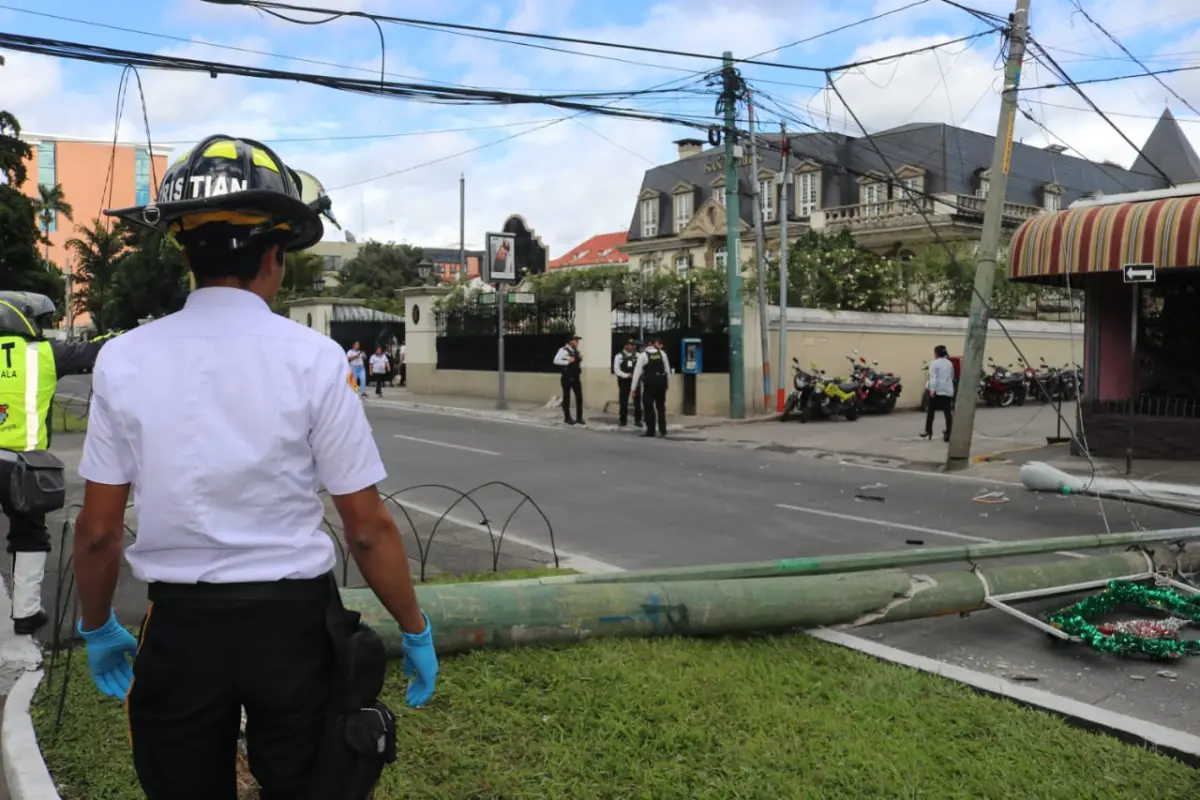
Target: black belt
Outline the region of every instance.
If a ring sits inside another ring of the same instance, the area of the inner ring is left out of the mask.
[[[332,584],[329,574],[319,578],[237,583],[200,583],[190,584],[155,582],[150,583],[148,589],[149,600],[154,603],[171,602],[201,602],[206,603],[221,602],[272,601],[324,601],[328,599]]]

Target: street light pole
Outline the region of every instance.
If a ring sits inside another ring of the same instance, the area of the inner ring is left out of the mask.
[[[989,307],[993,294],[1011,158],[1021,67],[1026,45],[1030,0],[1016,0],[1016,6],[1008,33],[1009,53],[1005,70],[1000,112],[995,139],[980,241],[978,249],[976,273],[955,406],[954,423],[951,430],[946,467],[950,471],[966,469],[970,464],[970,454],[977,401],[977,388],[985,351],[989,317]]]

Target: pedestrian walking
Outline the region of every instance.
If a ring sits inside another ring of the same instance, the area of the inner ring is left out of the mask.
[[[613,372],[618,378],[619,425],[624,428],[627,424],[630,401],[633,391],[633,372],[635,368],[638,354],[635,349],[635,340],[629,339],[621,350],[614,357]],[[642,420],[642,410],[637,397],[634,397],[634,407],[635,425],[641,428]]]
[[[378,346],[374,354],[371,355],[368,364],[368,368],[371,379],[375,386],[375,396],[382,396],[382,388],[385,381],[387,380],[389,371],[389,360],[382,346]]]
[[[263,798],[366,798],[394,751],[396,717],[377,699],[386,673],[381,637],[343,608],[334,578],[335,547],[321,527],[325,509],[317,489],[326,488],[342,521],[346,545],[367,583],[401,629],[410,706],[424,705],[433,695],[438,667],[429,620],[418,605],[400,532],[375,487],[388,478],[362,405],[347,385],[352,381],[346,353],[330,339],[270,311],[284,276],[285,252],[305,249],[321,239],[327,197],[303,202],[299,177],[259,142],[209,136],[166,171],[156,204],[105,213],[157,229],[179,244],[197,285],[182,310],[131,331],[103,348],[94,368],[94,397],[79,471],[87,484],[74,535],[74,564],[81,614],[76,629],[85,641],[90,672],[101,693],[126,701],[133,765],[148,800],[235,800],[235,760],[241,708],[245,708],[248,761]],[[148,584],[149,605],[135,643],[111,607],[122,555],[126,506],[135,484],[138,537],[124,552],[134,578]],[[265,380],[244,381],[247,365]]]
[[[666,436],[667,430],[665,406],[670,372],[669,360],[663,350],[661,337],[653,337],[649,345],[638,358],[633,372],[633,383],[640,383],[646,431],[643,436],[653,438],[656,434],[656,425],[658,436]]]
[[[346,356],[351,368],[352,374],[362,397],[367,397],[367,391],[366,356],[360,346],[360,342],[355,341],[350,349],[346,352]]]
[[[399,365],[400,387],[406,387],[407,376],[406,355],[406,343],[401,343],[399,350]]]
[[[950,437],[953,420],[953,408],[955,393],[953,363],[949,360],[947,347],[939,345],[934,348],[934,359],[929,364],[926,390],[929,396],[924,430],[920,436],[928,439],[932,438],[934,418],[937,411],[942,411],[945,423],[943,438],[947,443]]]
[[[556,353],[553,364],[561,369],[560,385],[562,392],[562,407],[565,425],[584,424],[581,376],[581,368],[582,356],[579,350],[580,336],[573,333],[567,343]],[[570,395],[574,394],[576,415],[573,420],[570,414]]]
[[[51,542],[46,523],[46,513],[61,509],[65,503],[65,466],[50,451],[54,394],[59,378],[90,372],[109,336],[72,344],[46,340],[44,333],[54,325],[55,305],[49,297],[35,293],[0,291],[0,507],[8,520],[7,551],[11,557],[12,619],[15,634],[32,635],[49,621],[42,605],[42,583]],[[20,489],[14,493],[14,476]]]

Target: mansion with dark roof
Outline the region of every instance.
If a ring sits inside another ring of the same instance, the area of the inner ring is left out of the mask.
[[[759,171],[753,175],[748,152],[739,159],[738,172],[742,229],[740,263],[748,264],[753,257],[753,181],[759,184],[768,250],[777,252],[780,215],[787,213],[789,234],[799,235],[806,229],[835,232],[848,228],[858,243],[877,252],[902,257],[935,240],[926,218],[946,241],[979,239],[995,137],[940,123],[914,123],[878,132],[869,139],[823,132],[791,135],[788,174],[780,175],[782,161],[778,136],[761,138],[775,146],[759,146]],[[697,139],[678,140],[678,159],[645,172],[625,246],[633,268],[724,267],[726,254],[725,176],[723,148],[707,148]],[[1171,184],[1200,181],[1200,161],[1170,110],[1165,110],[1130,170],[1110,162],[1095,163],[1069,154],[1058,144],[1040,148],[1014,142],[1006,196],[1004,224],[1010,230],[1037,214],[1062,209],[1080,198],[1166,188]],[[787,208],[780,208],[781,182],[788,182]]]

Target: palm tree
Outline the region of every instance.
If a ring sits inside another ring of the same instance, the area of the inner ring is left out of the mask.
[[[97,218],[90,226],[77,226],[76,230],[82,236],[71,239],[65,244],[75,257],[74,281],[81,285],[73,298],[73,313],[87,312],[91,317],[98,333],[106,332],[104,312],[117,264],[125,247],[120,232],[108,228]]]
[[[50,225],[54,222],[57,214],[61,214],[69,221],[73,221],[73,208],[65,199],[65,195],[61,184],[56,184],[52,186],[38,185],[39,197],[36,203],[39,210],[39,217],[47,250],[47,262],[49,258],[49,247],[50,243],[48,237]]]

